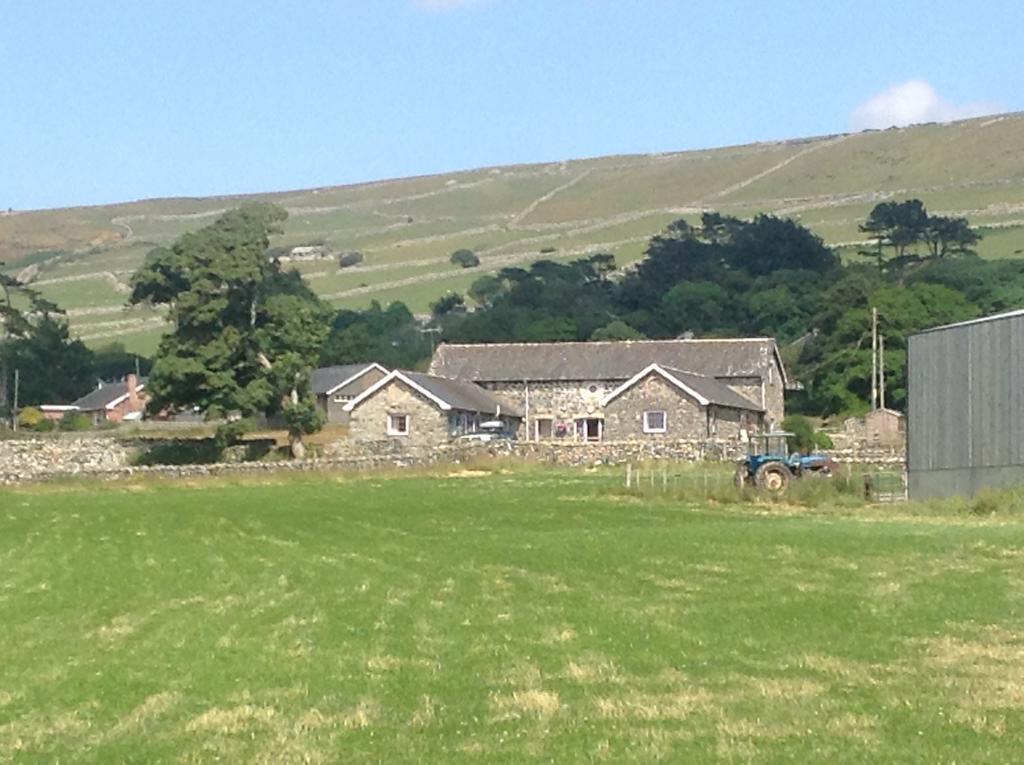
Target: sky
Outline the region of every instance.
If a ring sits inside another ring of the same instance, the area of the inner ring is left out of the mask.
[[[1024,4],[1016,0],[860,0],[856,2],[735,0],[304,0],[0,0],[0,208],[28,209],[116,202],[142,198],[260,192],[344,184],[496,165],[629,153],[680,151],[1024,109]]]

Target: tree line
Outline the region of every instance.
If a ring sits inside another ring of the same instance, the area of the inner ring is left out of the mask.
[[[542,258],[526,268],[510,267],[479,277],[464,294],[447,294],[433,304],[431,320],[425,324],[399,302],[359,310],[335,309],[323,302],[297,273],[272,256],[270,239],[281,232],[287,213],[274,205],[249,205],[227,212],[209,226],[151,251],[132,279],[131,302],[165,306],[171,322],[152,361],[142,360],[154,411],[198,407],[209,416],[260,414],[283,419],[300,454],[303,435],[321,427],[320,416],[309,388],[309,371],[316,366],[375,360],[389,367],[422,367],[437,342],[573,341],[689,337],[773,336],[778,339],[792,377],[804,387],[791,397],[790,410],[824,415],[865,410],[870,392],[870,311],[878,308],[887,349],[887,386],[893,407],[906,405],[906,337],[925,328],[1024,305],[1024,259],[985,261],[973,251],[981,235],[964,219],[930,215],[919,199],[878,204],[861,226],[872,245],[847,262],[798,222],[765,214],[746,220],[708,211],[694,224],[680,218],[651,239],[642,260],[620,269],[611,254],[596,253],[566,263]],[[0,273],[0,408],[10,405],[13,369],[22,369],[22,404],[70,401],[93,388],[96,378],[121,376],[141,363],[116,346],[97,353],[71,337],[62,311],[30,287]]]

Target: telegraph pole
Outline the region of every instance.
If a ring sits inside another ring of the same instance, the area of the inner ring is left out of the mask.
[[[879,381],[880,403],[880,408],[884,410],[886,406],[885,395],[885,376],[884,353],[884,335],[879,335]]]
[[[878,335],[878,322],[877,309],[872,307],[872,322],[871,326],[872,340],[872,369],[871,392],[871,406],[872,410],[877,409],[878,399],[878,352],[879,348]]]
[[[20,379],[20,369],[14,369],[14,376],[13,404],[12,415],[12,421],[13,430],[17,432],[18,426],[18,406]]]

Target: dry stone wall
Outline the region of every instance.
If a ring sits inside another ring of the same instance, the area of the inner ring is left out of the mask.
[[[109,437],[76,437],[57,435],[50,437],[13,438],[0,439],[0,483],[10,483],[56,475],[71,476],[81,474],[90,474],[127,467],[139,452],[138,448]]]
[[[457,464],[481,458],[518,459],[565,467],[621,464],[654,460],[699,461],[735,460],[744,457],[745,447],[732,441],[685,440],[663,441],[639,440],[594,443],[503,441],[484,443],[449,442],[429,447],[389,438],[357,442],[346,439],[327,450],[323,458],[298,461],[281,461],[139,467],[131,464],[147,445],[122,442],[112,437],[83,437],[55,436],[11,439],[0,439],[0,485],[81,476],[109,479],[138,476],[183,477],[234,474],[251,474],[279,471],[353,470],[430,466],[437,463]],[[894,469],[904,464],[905,456],[901,451],[891,449],[833,450],[832,455],[839,463],[887,465]]]

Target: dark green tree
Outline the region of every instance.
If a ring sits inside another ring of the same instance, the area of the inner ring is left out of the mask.
[[[205,229],[181,236],[171,247],[153,250],[132,280],[132,303],[147,302],[168,306],[174,329],[161,340],[147,389],[151,396],[150,411],[198,407],[207,417],[282,415],[288,427],[293,456],[304,457],[303,435],[316,431],[321,425],[309,387],[309,373],[316,362],[329,326],[329,312],[296,272],[283,272],[278,261],[267,257],[270,235],[279,233],[287,212],[274,205],[249,205],[227,212]]]
[[[921,237],[927,248],[930,257],[938,259],[954,256],[972,255],[976,254],[972,248],[981,240],[981,235],[971,228],[966,218],[958,217],[929,216]]]
[[[19,370],[19,406],[75,400],[89,390],[95,381],[92,354],[84,344],[70,337],[66,320],[61,309],[34,289],[0,270],[0,410],[8,411],[13,403],[11,399],[14,370]]]
[[[595,341],[615,341],[645,339],[644,335],[632,327],[621,319],[615,319],[603,327],[599,328],[592,333],[590,340]]]
[[[460,249],[453,252],[449,258],[450,262],[463,268],[471,268],[480,265],[480,259],[472,250],[466,249]]]
[[[465,302],[463,296],[457,293],[452,292],[448,292],[430,305],[431,313],[434,317],[442,317],[452,313],[465,310]]]

